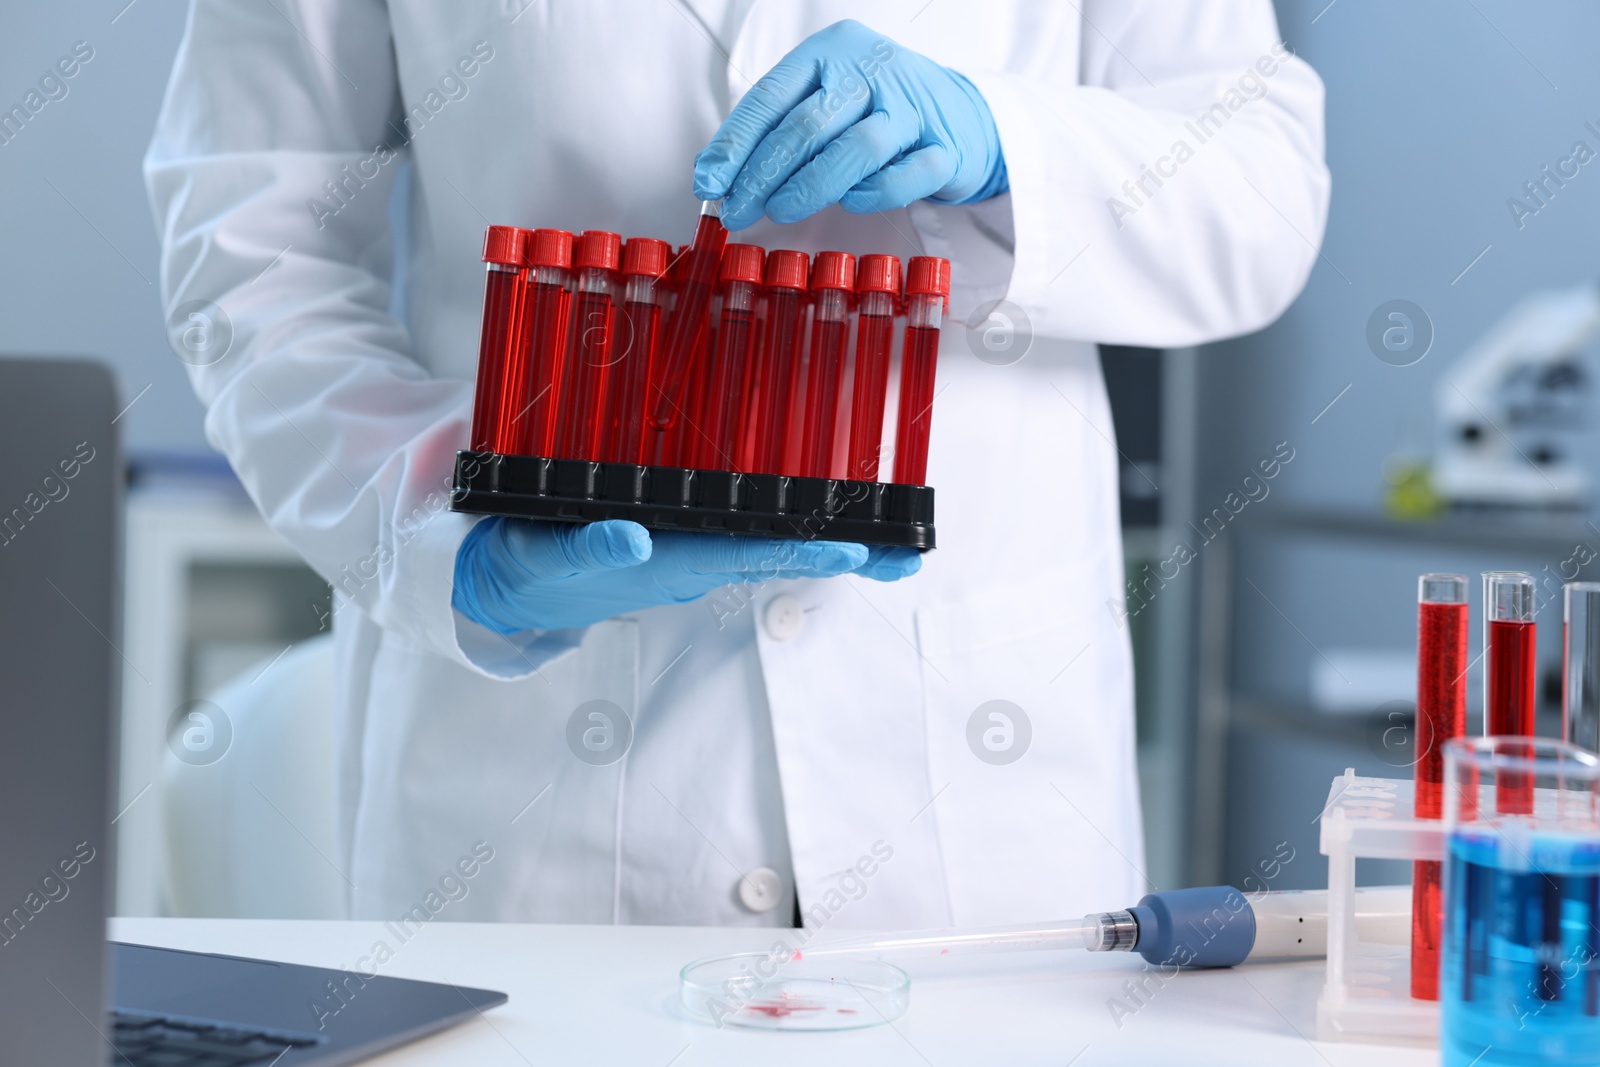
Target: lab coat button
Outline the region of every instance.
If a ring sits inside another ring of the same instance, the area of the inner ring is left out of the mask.
[[[738,887],[739,898],[744,907],[755,913],[766,913],[777,907],[783,894],[783,885],[779,874],[771,867],[759,867],[745,874],[740,880]]]
[[[799,600],[793,596],[781,593],[769,602],[764,613],[764,626],[771,638],[778,641],[787,641],[798,635],[804,627],[804,610]]]

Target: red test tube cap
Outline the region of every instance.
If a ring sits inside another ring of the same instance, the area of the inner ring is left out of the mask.
[[[770,288],[806,289],[808,284],[809,262],[805,253],[791,250],[776,250],[768,254],[765,272],[765,285]]]
[[[850,254],[834,251],[824,251],[817,253],[812,266],[810,288],[814,291],[826,289],[849,291],[855,288],[855,257]]]
[[[907,265],[905,288],[906,295],[935,295],[948,298],[950,289],[950,260],[937,257],[918,256],[909,258]]]
[[[527,262],[529,266],[571,269],[574,238],[570,232],[557,229],[536,229],[530,232],[527,248]]]
[[[486,229],[482,255],[482,262],[521,267],[525,264],[525,255],[529,231],[515,227],[491,225]]]
[[[899,259],[893,255],[875,254],[867,254],[860,258],[856,275],[855,287],[857,292],[884,292],[898,297],[901,289],[901,267]]]
[[[621,265],[621,238],[619,234],[606,231],[586,231],[581,232],[577,240],[574,261],[578,269],[599,269],[616,271]]]
[[[628,239],[623,247],[622,268],[624,274],[660,278],[666,273],[667,267],[671,252],[670,246],[665,242],[657,239],[636,237]]]
[[[758,246],[748,244],[730,243],[725,246],[719,268],[719,281],[723,283],[741,281],[759,285],[762,281],[765,256],[764,250]]]

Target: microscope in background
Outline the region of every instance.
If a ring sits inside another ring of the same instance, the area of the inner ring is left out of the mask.
[[[1584,407],[1589,381],[1582,357],[1600,330],[1600,286],[1588,285],[1534,293],[1520,302],[1460,358],[1435,388],[1435,456],[1431,475],[1432,489],[1442,503],[1457,508],[1583,509],[1589,501],[1589,477],[1579,460],[1586,420]]]

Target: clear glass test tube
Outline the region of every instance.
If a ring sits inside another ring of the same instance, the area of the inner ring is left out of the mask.
[[[644,463],[643,448],[648,383],[655,354],[664,293],[661,281],[665,274],[671,250],[665,242],[649,238],[629,238],[623,250],[624,297],[612,370],[613,384],[608,393],[608,405],[603,428],[605,443],[599,458],[609,462],[636,464]]]
[[[757,447],[751,469],[757,473],[788,474],[784,469],[786,445],[789,439],[792,403],[798,378],[798,364],[806,326],[804,293],[808,285],[809,259],[803,252],[777,249],[768,255],[765,272],[767,320],[761,358],[756,369],[754,401],[746,413],[755,417]]]
[[[855,258],[847,253],[826,251],[816,254],[812,270],[811,289],[813,306],[810,350],[807,365],[805,412],[800,443],[800,474],[818,478],[830,477],[849,327],[849,307],[854,288]]]
[[[949,292],[949,260],[935,257],[912,257],[907,263],[906,284],[907,325],[903,342],[901,377],[896,432],[894,481],[902,484],[925,485],[938,351],[944,312]]]
[[[1535,583],[1531,575],[1523,572],[1485,572],[1482,576],[1484,604],[1483,651],[1484,695],[1484,733],[1488,736],[1534,736],[1536,682],[1535,659]],[[1532,792],[1520,786],[1515,774],[1500,775],[1497,798],[1507,812],[1531,810]]]
[[[1564,586],[1563,682],[1563,735],[1568,742],[1591,752],[1600,752],[1600,582],[1571,582]]]
[[[711,299],[714,283],[728,233],[720,222],[720,201],[706,201],[702,206],[694,237],[684,262],[678,266],[676,300],[666,328],[659,357],[660,368],[652,401],[650,421],[653,428],[662,431],[670,430],[687,402],[686,385],[697,342]]]
[[[508,388],[515,388],[526,372],[518,342],[521,327],[527,231],[515,227],[489,226],[486,230],[482,257],[486,270],[479,353],[469,442],[472,451],[501,452],[501,399]]]
[[[857,307],[855,362],[852,388],[851,421],[845,478],[873,482],[879,480],[880,457],[896,305],[901,286],[901,264],[895,256],[869,254],[859,258],[856,277]]]
[[[526,369],[517,383],[509,384],[502,397],[502,440],[510,453],[548,457],[553,454],[556,410],[571,301],[573,235],[563,230],[537,229],[530,233],[518,356]]]
[[[1424,574],[1418,578],[1418,616],[1414,812],[1416,818],[1439,819],[1442,814],[1445,742],[1465,734],[1465,677],[1468,661],[1468,577],[1454,574]],[[1440,927],[1442,908],[1440,862],[1428,860],[1413,863],[1410,988],[1413,998],[1436,1001],[1438,994]]]

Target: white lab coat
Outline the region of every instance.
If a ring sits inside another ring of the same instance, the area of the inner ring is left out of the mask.
[[[1302,61],[1274,56],[1275,24],[1268,0],[1088,0],[1082,5],[996,0],[854,4],[757,0],[752,6],[604,0],[196,0],[145,171],[165,250],[162,277],[168,307],[199,298],[222,306],[235,329],[231,351],[192,373],[209,433],[270,522],[336,587],[344,872],[355,917],[394,918],[421,901],[447,919],[788,925],[796,889],[811,926],[916,927],[1071,915],[1131,903],[1144,889],[1127,630],[1116,619],[1122,588],[1116,447],[1094,342],[1178,347],[1259,328],[1281,313],[1308,276],[1326,214],[1321,82]],[[1036,338],[1022,361],[1001,367],[975,359],[960,325],[945,330],[928,477],[938,491],[938,547],[910,581],[789,581],[629,615],[581,630],[495,638],[450,608],[453,555],[474,518],[443,509],[454,453],[466,445],[483,279],[478,253],[485,223],[605,229],[684,242],[693,227],[690,161],[743,90],[805,35],[847,15],[969,76],[990,103],[1008,164],[1011,193],[979,206],[931,205],[864,219],[834,210],[791,228],[762,223],[749,238],[770,247],[939,254],[953,261],[952,322],[1000,296],[1023,311]],[[614,700],[634,721],[632,751],[609,767],[579,762],[564,742],[568,715],[589,699]],[[991,699],[1022,707],[1033,735],[1021,760],[993,766],[968,747],[968,719]],[[402,157],[412,166],[402,318],[392,310],[389,196]],[[457,901],[427,896],[479,840],[494,849]],[[741,877],[763,866],[778,874],[768,911],[740,902]],[[1209,127],[1188,126],[1216,103]]]

